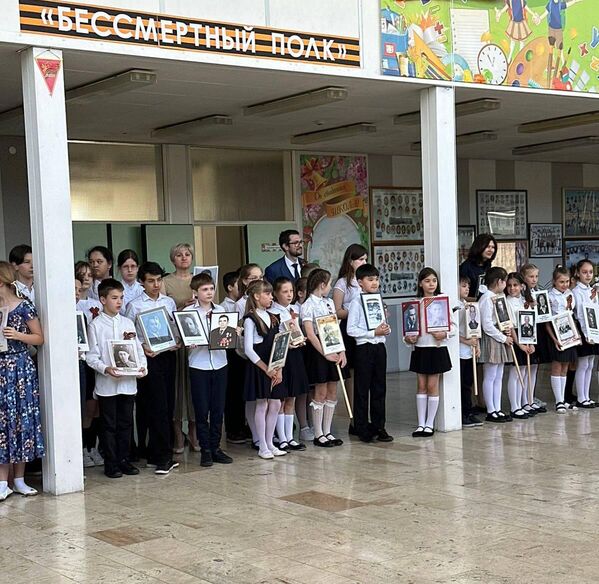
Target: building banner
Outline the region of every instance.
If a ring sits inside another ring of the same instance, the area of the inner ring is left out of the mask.
[[[353,243],[361,244],[368,249],[370,244],[369,231],[367,156],[346,156],[305,154],[300,156],[302,207],[303,211],[303,232],[306,245],[306,257],[309,262],[313,262],[330,271],[336,277],[346,248]]]
[[[597,93],[599,65],[599,24],[595,0],[381,0],[382,72],[388,75],[485,84]]]

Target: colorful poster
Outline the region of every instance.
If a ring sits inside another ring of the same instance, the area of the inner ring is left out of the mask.
[[[354,243],[360,244],[369,249],[370,244],[369,231],[367,156],[346,156],[305,154],[300,157],[302,205],[303,211],[303,229],[307,261],[316,263],[336,276],[340,267],[346,247]]]
[[[597,5],[591,0],[381,0],[381,56],[383,73],[389,75],[486,84],[597,93],[597,75],[599,71],[599,23],[596,18]]]

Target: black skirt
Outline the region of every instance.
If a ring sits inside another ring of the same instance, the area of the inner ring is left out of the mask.
[[[549,363],[552,361],[552,352],[553,342],[546,328],[546,324],[552,325],[549,323],[541,323],[537,325],[537,343],[534,355],[536,355],[536,361],[538,364]]]
[[[582,345],[576,347],[577,351],[577,356],[580,357],[592,356],[599,355],[599,344],[590,344],[581,332]]]
[[[305,365],[310,385],[340,381],[336,364],[326,359],[308,342],[305,354]],[[340,368],[344,379],[349,378],[349,367]]]
[[[244,401],[255,401],[258,399],[284,399],[287,395],[287,389],[284,382],[281,383],[274,387],[271,386],[271,379],[260,369],[255,365],[248,361],[245,372],[244,391]]]
[[[562,351],[558,350],[554,343],[552,341],[552,345],[550,352],[551,361],[553,362],[568,363],[575,362],[578,356],[577,347],[571,347]]]
[[[448,350],[446,346],[438,347],[420,347],[416,346],[412,353],[410,363],[410,371],[419,374],[429,375],[442,374],[452,369],[452,365]]]
[[[303,348],[290,349],[288,349],[287,358],[285,366],[283,370],[283,382],[287,389],[288,395],[285,397],[296,397],[307,393],[308,389],[309,383],[303,356]]]
[[[354,337],[347,335],[347,319],[342,319],[344,320],[340,320],[340,328],[346,351],[347,365],[348,369],[353,369],[355,360],[356,339]]]

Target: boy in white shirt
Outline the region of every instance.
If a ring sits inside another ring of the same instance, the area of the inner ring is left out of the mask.
[[[104,447],[105,475],[110,478],[120,478],[124,474],[137,475],[140,471],[129,462],[130,443],[132,431],[134,399],[137,391],[137,381],[136,376],[122,376],[117,369],[111,365],[109,341],[135,339],[137,357],[140,367],[137,377],[142,377],[146,374],[147,362],[140,342],[136,334],[133,322],[119,314],[124,300],[123,285],[115,279],[109,278],[102,281],[98,287],[98,294],[104,311],[89,324],[88,331],[90,349],[86,356],[86,362],[96,373],[96,378],[94,394],[99,402]]]
[[[368,328],[360,294],[350,304],[348,308],[347,333],[356,339],[357,344],[354,359],[354,428],[362,442],[370,442],[376,439],[381,442],[389,442],[394,439],[385,431],[386,370],[387,366],[386,337],[392,330],[384,320],[375,330],[368,330]],[[371,264],[364,264],[356,269],[356,278],[362,293],[370,294],[379,292],[379,270]]]

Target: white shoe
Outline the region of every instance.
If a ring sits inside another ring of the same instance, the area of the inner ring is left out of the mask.
[[[271,450],[272,455],[276,457],[284,456],[288,453],[287,452],[276,447],[272,447],[274,448]]]
[[[100,466],[104,465],[104,460],[96,448],[93,448],[90,452],[90,456],[96,466]]]
[[[36,489],[25,484],[23,488],[21,489],[14,485],[14,492],[22,495],[27,497],[31,496],[35,496],[39,493]]]
[[[264,451],[260,451],[259,450],[258,455],[260,458],[269,460],[270,459],[274,459],[274,456],[272,452],[268,450]]]
[[[85,448],[83,451],[83,467],[86,468],[94,467],[95,463],[91,456],[90,452],[88,452]]]
[[[312,441],[315,437],[313,430],[309,427],[305,427],[300,429],[300,440],[305,441]]]
[[[0,491],[0,501],[3,501],[9,496],[13,493],[13,490],[8,487],[6,487],[6,489],[2,491]]]

